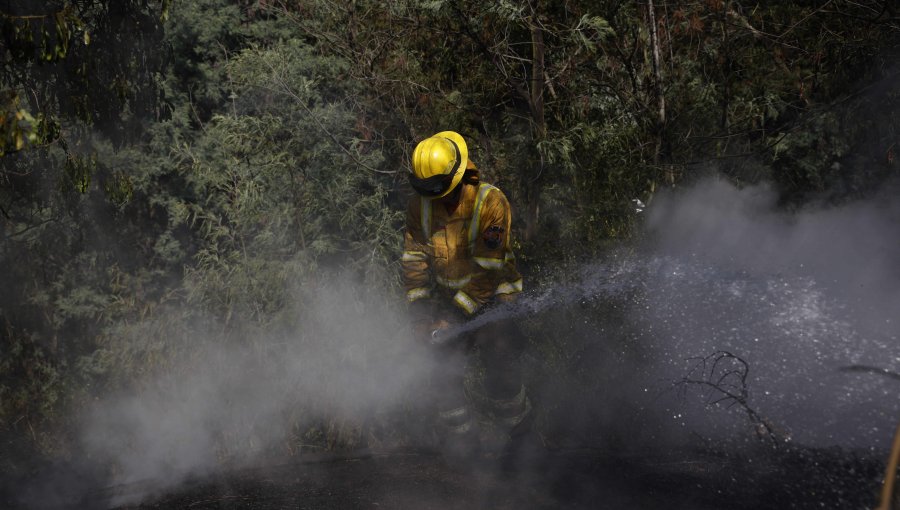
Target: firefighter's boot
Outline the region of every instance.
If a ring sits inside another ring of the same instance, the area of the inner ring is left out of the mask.
[[[441,447],[441,452],[449,464],[464,464],[475,459],[480,451],[480,445],[479,430],[476,418],[469,405],[465,404],[458,407],[438,412],[438,417],[443,434],[443,441]]]

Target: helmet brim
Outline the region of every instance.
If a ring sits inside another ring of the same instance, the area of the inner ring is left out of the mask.
[[[416,177],[412,174],[409,174],[408,177],[411,187],[420,195],[427,198],[437,198],[442,197],[449,193],[454,188],[453,180],[456,176],[455,172],[454,174],[441,174],[422,179]]]
[[[432,198],[441,198],[447,195],[451,192],[458,186],[462,179],[469,162],[467,145],[464,139],[459,133],[452,131],[442,131],[432,136],[437,137],[441,137],[449,140],[454,143],[459,153],[459,163],[454,173],[449,187],[440,194]]]

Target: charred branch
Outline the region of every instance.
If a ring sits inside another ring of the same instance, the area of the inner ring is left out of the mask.
[[[702,358],[689,358],[695,363],[684,377],[674,383],[672,387],[685,394],[688,386],[699,386],[709,391],[707,406],[724,406],[727,410],[736,406],[746,414],[759,438],[777,446],[790,440],[789,436],[783,433],[770,421],[749,405],[749,394],[748,385],[749,365],[745,360],[727,351],[718,351]]]

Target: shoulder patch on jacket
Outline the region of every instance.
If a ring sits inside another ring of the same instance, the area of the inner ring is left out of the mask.
[[[488,249],[495,250],[501,247],[503,240],[503,236],[505,232],[505,228],[498,226],[491,226],[483,232],[482,238],[485,245]]]

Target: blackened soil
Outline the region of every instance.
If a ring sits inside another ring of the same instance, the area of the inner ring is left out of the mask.
[[[875,508],[884,464],[883,460],[839,449],[825,450],[782,446],[775,449],[756,447],[736,453],[734,447],[727,453],[710,449],[685,451],[613,453],[595,450],[541,451],[524,457],[479,458],[469,462],[448,462],[438,454],[421,451],[360,452],[345,456],[309,457],[297,462],[222,473],[168,487],[156,487],[152,481],[94,491],[53,507],[142,509],[173,508],[210,509],[444,509],[515,509],[578,508],[702,510],[708,509]]]

